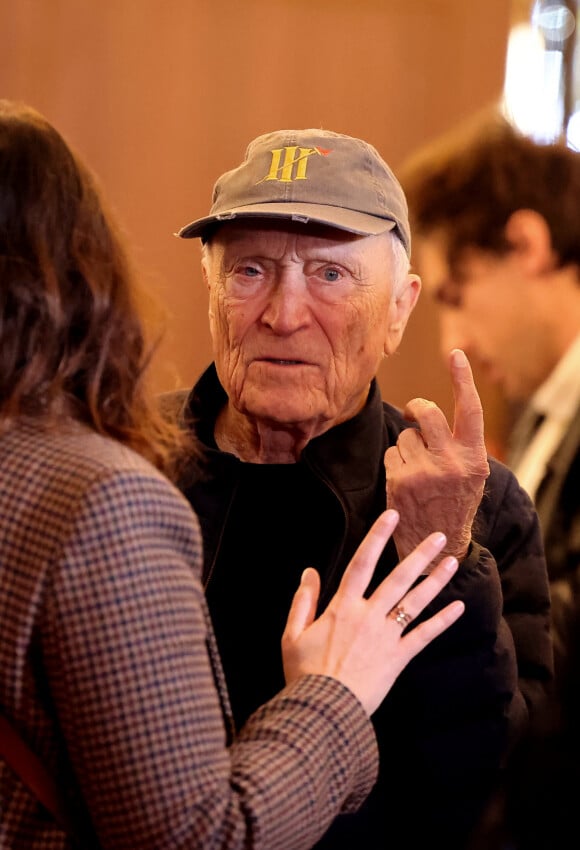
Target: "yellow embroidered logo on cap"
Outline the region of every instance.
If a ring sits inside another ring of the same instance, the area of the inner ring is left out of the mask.
[[[307,165],[309,157],[314,154],[326,157],[332,150],[319,147],[306,148],[295,146],[285,146],[287,147],[272,150],[270,169],[267,175],[258,182],[259,183],[269,180],[274,180],[280,182],[289,182],[307,179],[306,174]]]

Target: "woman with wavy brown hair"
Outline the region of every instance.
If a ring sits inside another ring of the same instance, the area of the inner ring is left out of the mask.
[[[22,413],[61,422],[71,417],[87,423],[99,433],[119,439],[168,472],[172,470],[183,437],[160,416],[155,400],[146,392],[145,377],[150,356],[135,302],[136,289],[122,238],[97,191],[93,176],[73,154],[56,131],[35,111],[3,102],[0,107],[1,133],[0,261],[2,322],[2,357],[0,361],[0,422],[2,426]]]
[[[377,773],[377,748],[370,717],[407,661],[460,616],[462,603],[454,603],[409,631],[403,629],[449,580],[457,564],[444,558],[425,580],[408,590],[446,541],[433,533],[367,599],[363,596],[378,555],[398,522],[395,511],[383,513],[354,558],[333,601],[317,620],[318,575],[307,569],[297,591],[282,641],[287,686],[235,733],[200,577],[202,543],[197,520],[186,501],[163,473],[175,470],[184,438],[162,419],[145,381],[151,352],[145,338],[124,246],[89,173],[51,125],[31,108],[0,100],[0,721],[0,845],[7,850],[99,846],[105,848],[256,848],[290,850],[312,846],[338,812],[357,809],[370,790]]]

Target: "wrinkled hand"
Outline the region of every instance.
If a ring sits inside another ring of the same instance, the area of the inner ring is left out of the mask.
[[[282,640],[284,670],[287,684],[305,673],[330,676],[339,680],[355,694],[369,715],[380,705],[401,671],[417,653],[459,618],[465,608],[463,602],[455,601],[409,631],[403,631],[408,622],[412,621],[448,582],[457,569],[457,559],[447,557],[421,582],[409,590],[426,567],[445,545],[445,535],[432,533],[386,577],[367,600],[363,595],[368,586],[379,558],[399,519],[396,511],[388,510],[379,516],[359,547],[344,573],[336,593],[323,613],[315,620],[321,578],[312,567],[305,570],[293,600]],[[402,610],[397,621],[395,608]]]
[[[472,523],[483,494],[485,481],[489,473],[484,437],[482,405],[474,383],[471,367],[463,351],[454,350],[449,358],[455,404],[453,433],[450,429],[443,413],[435,404],[424,399],[413,399],[405,408],[405,417],[418,423],[420,430],[409,428],[400,433],[396,446],[387,449],[384,459],[387,479],[387,505],[400,513],[401,519],[393,537],[400,557],[404,557],[435,527],[446,535],[448,543],[441,554],[453,555],[460,561],[466,556],[471,538]]]

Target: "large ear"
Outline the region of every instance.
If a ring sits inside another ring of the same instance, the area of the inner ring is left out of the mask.
[[[417,302],[421,289],[421,280],[417,274],[408,274],[404,283],[400,285],[394,294],[389,309],[389,313],[384,344],[384,355],[389,356],[397,350],[400,343],[409,318]]]
[[[537,275],[553,269],[557,264],[557,258],[553,249],[550,229],[546,220],[540,213],[529,209],[521,209],[514,212],[510,217],[505,227],[505,235],[523,268],[528,274]]]

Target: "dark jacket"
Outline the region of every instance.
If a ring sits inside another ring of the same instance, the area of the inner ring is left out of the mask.
[[[477,821],[513,741],[522,733],[530,709],[541,701],[552,671],[547,574],[537,518],[529,499],[506,467],[490,458],[491,471],[477,516],[470,550],[456,575],[422,616],[426,617],[456,597],[466,601],[466,614],[408,665],[373,719],[381,752],[380,778],[372,794],[359,814],[340,817],[317,847],[335,850],[358,847],[373,850],[401,843],[407,848],[427,846],[464,847],[469,832]],[[329,600],[358,544],[385,504],[384,452],[408,424],[397,409],[382,402],[375,380],[366,406],[357,416],[309,442],[299,462],[320,491],[320,516],[333,516],[333,525],[326,532],[333,542],[322,572],[322,606]],[[227,399],[212,364],[186,400],[181,414],[195,429],[206,449],[206,462],[191,473],[182,488],[200,518],[204,542],[204,579],[211,592],[214,570],[244,465],[234,456],[218,450],[213,439],[214,420]],[[395,547],[388,544],[376,570],[376,582],[392,570],[397,561]],[[286,567],[282,540],[270,557],[278,574]],[[288,515],[288,535],[300,535],[300,528]],[[255,535],[260,535],[260,516],[256,516]],[[179,403],[179,398],[165,399],[166,405]],[[302,545],[307,552],[311,542],[305,538]],[[250,558],[242,567],[251,570]]]
[[[552,600],[552,614],[556,668],[559,677],[566,679],[568,675],[568,658],[570,647],[574,645],[575,634],[580,616],[580,408],[562,441],[549,463],[534,500],[543,532]],[[573,670],[574,679],[578,677],[578,667]]]
[[[546,472],[536,492],[535,503],[544,539],[551,600],[552,635],[554,651],[555,677],[550,694],[543,711],[535,714],[534,721],[513,755],[503,791],[490,807],[489,829],[478,831],[478,839],[469,850],[491,850],[508,847],[518,850],[549,850],[577,845],[577,795],[580,784],[580,727],[578,723],[580,712],[580,408],[548,465]]]

